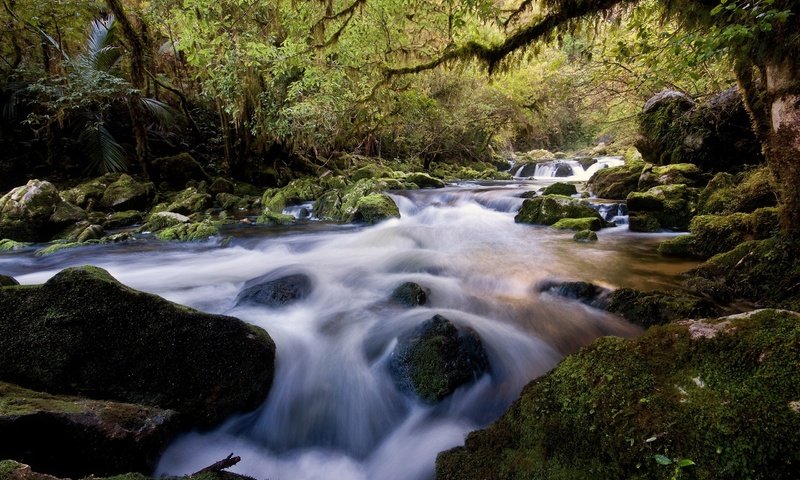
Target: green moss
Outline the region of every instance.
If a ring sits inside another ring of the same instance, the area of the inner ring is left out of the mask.
[[[45,256],[50,255],[59,251],[69,249],[75,248],[87,245],[87,243],[83,242],[56,242],[49,245],[36,251],[35,254],[37,256]]]
[[[580,243],[584,243],[593,242],[598,240],[598,236],[594,231],[590,230],[582,230],[575,233],[573,237],[573,240]]]
[[[327,182],[321,182],[319,178],[311,177],[307,177],[294,180],[284,187],[275,189],[269,189],[264,192],[262,196],[262,207],[274,213],[281,213],[288,206],[299,204],[308,201],[314,200],[323,194],[327,186]]]
[[[372,194],[360,198],[357,203],[355,211],[352,217],[353,221],[363,222],[372,224],[390,218],[400,218],[400,213],[398,207],[391,198],[384,194]]]
[[[148,218],[147,223],[143,226],[141,230],[155,232],[171,227],[177,226],[189,222],[189,218],[183,215],[177,213],[160,211],[151,214]]]
[[[560,229],[566,229],[580,231],[586,230],[597,231],[604,227],[604,222],[600,218],[594,217],[589,217],[585,218],[568,218],[562,219],[552,225],[553,228]]]
[[[710,479],[721,478],[794,479],[800,462],[800,416],[790,407],[800,396],[800,385],[795,374],[800,366],[800,320],[795,313],[763,311],[748,316],[701,322],[693,321],[651,328],[634,341],[606,336],[563,360],[553,371],[528,385],[517,402],[496,423],[467,437],[465,446],[440,454],[437,460],[437,479],[529,479],[584,478],[669,479],[673,469],[655,462],[655,454],[692,459],[696,465],[688,472],[693,478]]]
[[[144,214],[137,210],[128,210],[126,211],[116,212],[109,214],[105,223],[105,228],[110,229],[125,227],[140,223],[144,220]]]
[[[155,195],[155,188],[153,184],[148,182],[139,182],[135,180],[129,175],[123,174],[114,182],[108,185],[101,199],[101,206],[108,209],[123,210],[148,210]]]
[[[558,182],[553,184],[546,187],[543,192],[543,195],[562,195],[569,196],[577,194],[577,189],[575,185],[561,182]]]
[[[446,185],[442,180],[433,177],[427,174],[419,172],[414,172],[416,173],[411,173],[405,176],[404,179],[416,185],[420,188],[442,188]]]
[[[681,184],[676,185],[664,185],[651,188],[645,192],[634,192],[628,195],[627,202],[629,213],[629,228],[633,231],[643,231],[647,232],[665,229],[676,231],[687,231],[690,221],[696,212],[697,190]]]
[[[699,195],[699,213],[704,214],[729,214],[738,212],[749,213],[764,207],[771,207],[777,205],[777,190],[768,168],[764,166],[733,175],[728,173],[719,173],[711,180]]]
[[[670,239],[660,242],[658,249],[658,253],[664,256],[679,257],[696,257],[695,248],[695,236],[690,234],[685,235],[680,235]]]
[[[533,224],[552,225],[565,218],[585,218],[594,217],[601,221],[602,219],[598,213],[583,201],[564,196],[548,195],[525,200],[519,212],[515,217],[515,222]]]
[[[190,187],[183,190],[176,195],[164,210],[185,215],[190,215],[194,213],[201,213],[211,206],[212,200],[211,195],[203,193],[192,187]]]
[[[652,291],[646,292],[625,288],[613,291],[609,296],[606,309],[621,316],[631,322],[645,327],[664,324],[675,320],[693,318],[705,318],[715,316],[720,313],[716,307],[708,301],[699,297],[685,293]]]
[[[292,224],[296,221],[293,216],[289,215],[273,213],[269,211],[263,211],[257,222],[273,226],[278,225],[288,225]]]
[[[26,242],[19,242],[9,239],[0,239],[0,252],[5,252],[9,251],[20,250],[30,246],[33,244]]]
[[[626,165],[598,170],[590,179],[587,184],[588,188],[599,198],[621,200],[626,198],[629,194],[637,189],[640,176],[645,165],[640,158],[632,158]]]
[[[169,227],[156,233],[156,237],[161,240],[170,241],[196,241],[205,240],[211,237],[218,235],[219,232],[217,227],[212,221],[203,221],[201,222],[189,223],[181,224]]]
[[[363,179],[395,178],[396,173],[389,168],[383,166],[375,163],[371,163],[360,168],[354,171],[350,177],[351,181],[357,181]]]

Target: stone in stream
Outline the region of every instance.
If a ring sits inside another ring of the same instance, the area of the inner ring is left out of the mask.
[[[604,308],[607,302],[608,296],[611,290],[588,282],[580,281],[544,281],[538,287],[538,291],[548,293],[570,299],[576,300],[593,307],[600,308]]]
[[[247,281],[236,299],[236,305],[247,304],[256,304],[271,307],[281,307],[306,298],[313,291],[313,281],[307,274],[298,273],[281,276],[279,271],[270,273]]]
[[[574,171],[571,165],[567,163],[559,162],[557,164],[556,162],[553,177],[569,177],[574,175]]]
[[[428,294],[424,288],[413,282],[405,282],[397,287],[391,294],[391,300],[395,303],[410,308],[423,305],[426,303]]]
[[[437,403],[452,393],[459,387],[475,380],[483,374],[489,371],[489,361],[478,334],[470,328],[458,328],[449,320],[438,314],[400,337],[389,361],[389,370],[395,381],[402,390],[414,393],[427,403]]]
[[[27,184],[13,189],[0,198],[0,239],[10,239],[22,242],[38,242],[47,241],[60,230],[71,224],[87,218],[84,210],[76,206],[63,201],[54,185],[46,181],[30,180]]]
[[[602,221],[602,218],[597,211],[590,206],[587,202],[561,195],[546,195],[525,200],[519,212],[515,217],[515,222],[533,224],[552,225],[565,218],[587,218],[592,217]]]
[[[0,287],[9,286],[14,286],[19,285],[19,282],[15,279],[13,277],[0,274]]]

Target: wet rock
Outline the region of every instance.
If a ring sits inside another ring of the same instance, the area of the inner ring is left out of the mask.
[[[424,173],[416,172],[407,175],[404,180],[408,181],[414,184],[420,188],[443,188],[446,184],[441,180]]]
[[[610,290],[588,282],[580,281],[569,281],[565,282],[557,281],[546,281],[539,285],[538,291],[560,296],[564,298],[576,300],[587,305],[599,308],[605,308]]]
[[[428,294],[424,288],[418,284],[413,282],[405,282],[394,289],[390,297],[393,302],[408,308],[411,308],[423,305],[427,302]]]
[[[594,231],[590,230],[582,230],[575,233],[573,237],[573,240],[579,243],[588,243],[593,242],[598,240],[598,236]]]
[[[636,191],[638,187],[640,177],[644,167],[644,163],[640,161],[632,161],[623,166],[600,169],[592,176],[588,182],[588,189],[594,193],[598,198],[618,200],[623,200],[632,192]]]
[[[493,480],[516,478],[669,478],[675,468],[656,462],[655,454],[692,459],[695,465],[687,471],[695,478],[744,478],[755,475],[783,480],[796,479],[800,448],[800,416],[791,407],[800,397],[800,385],[796,375],[800,357],[800,318],[796,313],[770,310],[712,320],[688,321],[653,327],[634,340],[605,336],[565,359],[549,373],[528,384],[517,401],[493,425],[468,435],[464,445],[437,455],[436,479]]]
[[[217,204],[224,210],[229,211],[248,207],[249,203],[247,200],[235,195],[228,193],[218,193],[215,198]]]
[[[206,220],[199,222],[178,224],[161,230],[156,233],[156,237],[161,240],[168,241],[177,241],[188,242],[206,240],[211,237],[218,235],[219,231],[217,225],[210,221]]]
[[[654,291],[645,292],[627,288],[622,288],[612,292],[608,297],[606,309],[610,312],[617,314],[629,321],[644,327],[665,324],[675,320],[713,317],[720,314],[719,310],[708,300],[686,293]]]
[[[653,187],[661,185],[684,184],[691,187],[697,187],[704,186],[707,182],[708,177],[695,165],[690,163],[681,163],[662,166],[657,166],[650,164],[645,165],[638,182],[638,190],[643,191]]]
[[[574,171],[571,165],[567,163],[559,162],[555,164],[553,176],[556,177],[569,177],[574,175]]]
[[[201,213],[211,206],[212,198],[209,194],[199,192],[196,188],[190,187],[183,190],[176,195],[165,209],[167,211],[184,215],[190,215],[194,213]]]
[[[558,182],[553,184],[546,187],[543,192],[543,195],[552,195],[550,194],[569,196],[577,194],[577,189],[575,185],[561,182]]]
[[[72,224],[85,220],[87,216],[86,212],[81,208],[66,202],[59,202],[50,218],[50,222],[55,229],[59,229]]]
[[[4,460],[0,462],[0,477],[4,480],[70,480],[63,478],[59,478],[47,474],[43,474],[33,470],[30,466],[13,460]],[[253,480],[252,478],[223,470],[218,472],[211,473],[207,472],[178,477],[164,476],[158,478],[158,480]],[[134,472],[108,477],[99,477],[95,475],[88,477],[84,480],[157,480],[153,478],[139,473]]]
[[[99,239],[102,238],[105,232],[101,225],[89,225],[81,231],[81,233],[77,236],[76,241],[81,242],[85,242],[89,240]]]
[[[109,185],[119,180],[122,174],[116,173],[109,173],[97,178],[90,180],[70,189],[61,192],[61,195],[64,200],[86,210],[91,210],[95,207],[99,206],[104,193]]]
[[[25,242],[19,242],[14,240],[8,239],[0,239],[0,252],[12,251],[16,250],[20,250],[27,247],[31,245],[31,243]]]
[[[127,174],[123,174],[114,182],[108,185],[104,192],[100,202],[101,207],[110,210],[120,211],[129,210],[148,210],[152,203],[155,196],[155,186],[150,182],[139,182]]]
[[[0,238],[6,238],[24,242],[39,242],[49,240],[63,225],[62,218],[60,214],[53,223],[52,218],[57,210],[65,215],[69,207],[59,209],[64,203],[55,187],[47,181],[31,180],[25,185],[15,188],[0,198]]]
[[[236,189],[234,182],[222,177],[216,177],[211,183],[207,189],[208,193],[214,196],[218,195],[222,193],[230,194],[234,194]]]
[[[208,426],[223,420],[235,412],[253,409],[264,400],[272,382],[275,348],[271,338],[262,330],[231,317],[202,313],[167,301],[157,296],[133,290],[119,283],[104,270],[93,266],[65,269],[41,286],[7,287],[0,289],[0,380],[14,383],[27,388],[54,394],[77,395],[175,410],[183,425]]]
[[[704,102],[696,103],[685,95],[674,91],[661,92],[647,101],[640,116],[638,137],[636,145],[646,162],[660,165],[679,163],[692,163],[706,171],[727,171],[745,165],[759,164],[763,162],[760,143],[753,132],[750,119],[739,91],[734,87],[710,98]]]
[[[122,228],[138,224],[142,222],[144,218],[144,214],[142,212],[135,210],[129,210],[127,211],[122,211],[109,214],[105,222],[105,228],[110,229]]]
[[[739,212],[749,213],[761,208],[776,206],[778,195],[770,172],[766,166],[741,172],[735,175],[723,172],[716,175],[712,179],[700,193],[698,204],[698,211],[702,214],[727,214]]]
[[[247,281],[236,299],[236,305],[249,304],[257,304],[275,308],[285,306],[307,298],[313,290],[313,281],[307,274],[298,273],[281,276],[282,271],[277,271]]]
[[[281,213],[285,208],[289,206],[302,204],[304,202],[315,200],[325,192],[326,184],[318,178],[305,178],[294,180],[284,187],[266,190],[262,196],[262,206],[264,209],[274,213]]]
[[[0,458],[13,458],[31,465],[37,470],[60,476],[77,478],[91,474],[108,475],[134,471],[152,471],[162,450],[176,432],[175,412],[148,406],[50,394],[30,390],[0,381]],[[9,478],[0,469],[0,478]]]
[[[398,207],[390,197],[384,194],[372,194],[363,197],[358,200],[354,211],[350,219],[353,222],[360,222],[372,224],[391,218],[400,218],[400,213]]]
[[[525,200],[519,212],[515,217],[515,222],[522,223],[552,225],[564,218],[596,218],[602,221],[602,219],[598,213],[585,202],[565,196],[549,195]]]
[[[157,212],[150,215],[147,222],[142,229],[148,231],[155,232],[163,230],[167,228],[189,223],[190,219],[186,216],[173,212]]]
[[[157,158],[153,160],[152,165],[155,176],[162,182],[166,183],[169,188],[176,189],[181,189],[185,187],[187,182],[191,180],[197,182],[206,181],[210,181],[210,178],[200,164],[188,153],[182,153],[174,156]]]
[[[606,226],[606,222],[599,218],[595,217],[589,217],[585,218],[570,218],[562,219],[552,225],[553,228],[571,230],[582,231],[586,230],[593,231],[597,231]]]
[[[489,362],[480,338],[474,330],[467,328],[458,329],[446,318],[436,315],[402,336],[391,356],[389,370],[399,387],[405,391],[414,393],[427,403],[437,403],[455,391],[458,387],[475,380],[489,370]]]
[[[686,231],[692,218],[696,214],[697,190],[690,188],[685,185],[666,185],[652,188],[645,192],[632,192],[627,199],[627,205],[629,213],[629,227],[631,231],[652,232],[661,230]]]
[[[8,286],[12,286],[19,285],[18,281],[12,277],[0,274],[0,287]]]

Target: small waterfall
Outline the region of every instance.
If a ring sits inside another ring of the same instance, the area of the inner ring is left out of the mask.
[[[296,219],[313,219],[312,214],[315,202],[306,202],[301,204],[287,207],[283,209],[282,213],[286,215],[290,215]]]
[[[517,178],[533,178],[539,180],[551,180],[556,179],[566,181],[587,181],[593,174],[602,169],[624,165],[624,162],[621,157],[612,157],[599,157],[586,160],[566,159],[527,164],[519,167],[514,176]]]
[[[618,225],[623,225],[628,223],[627,205],[623,202],[600,203],[592,202],[590,204],[606,221],[614,223]]]

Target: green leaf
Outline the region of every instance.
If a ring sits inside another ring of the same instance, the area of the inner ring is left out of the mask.
[[[657,463],[661,465],[669,465],[673,463],[673,461],[669,458],[664,455],[660,454],[656,454],[654,457]]]

